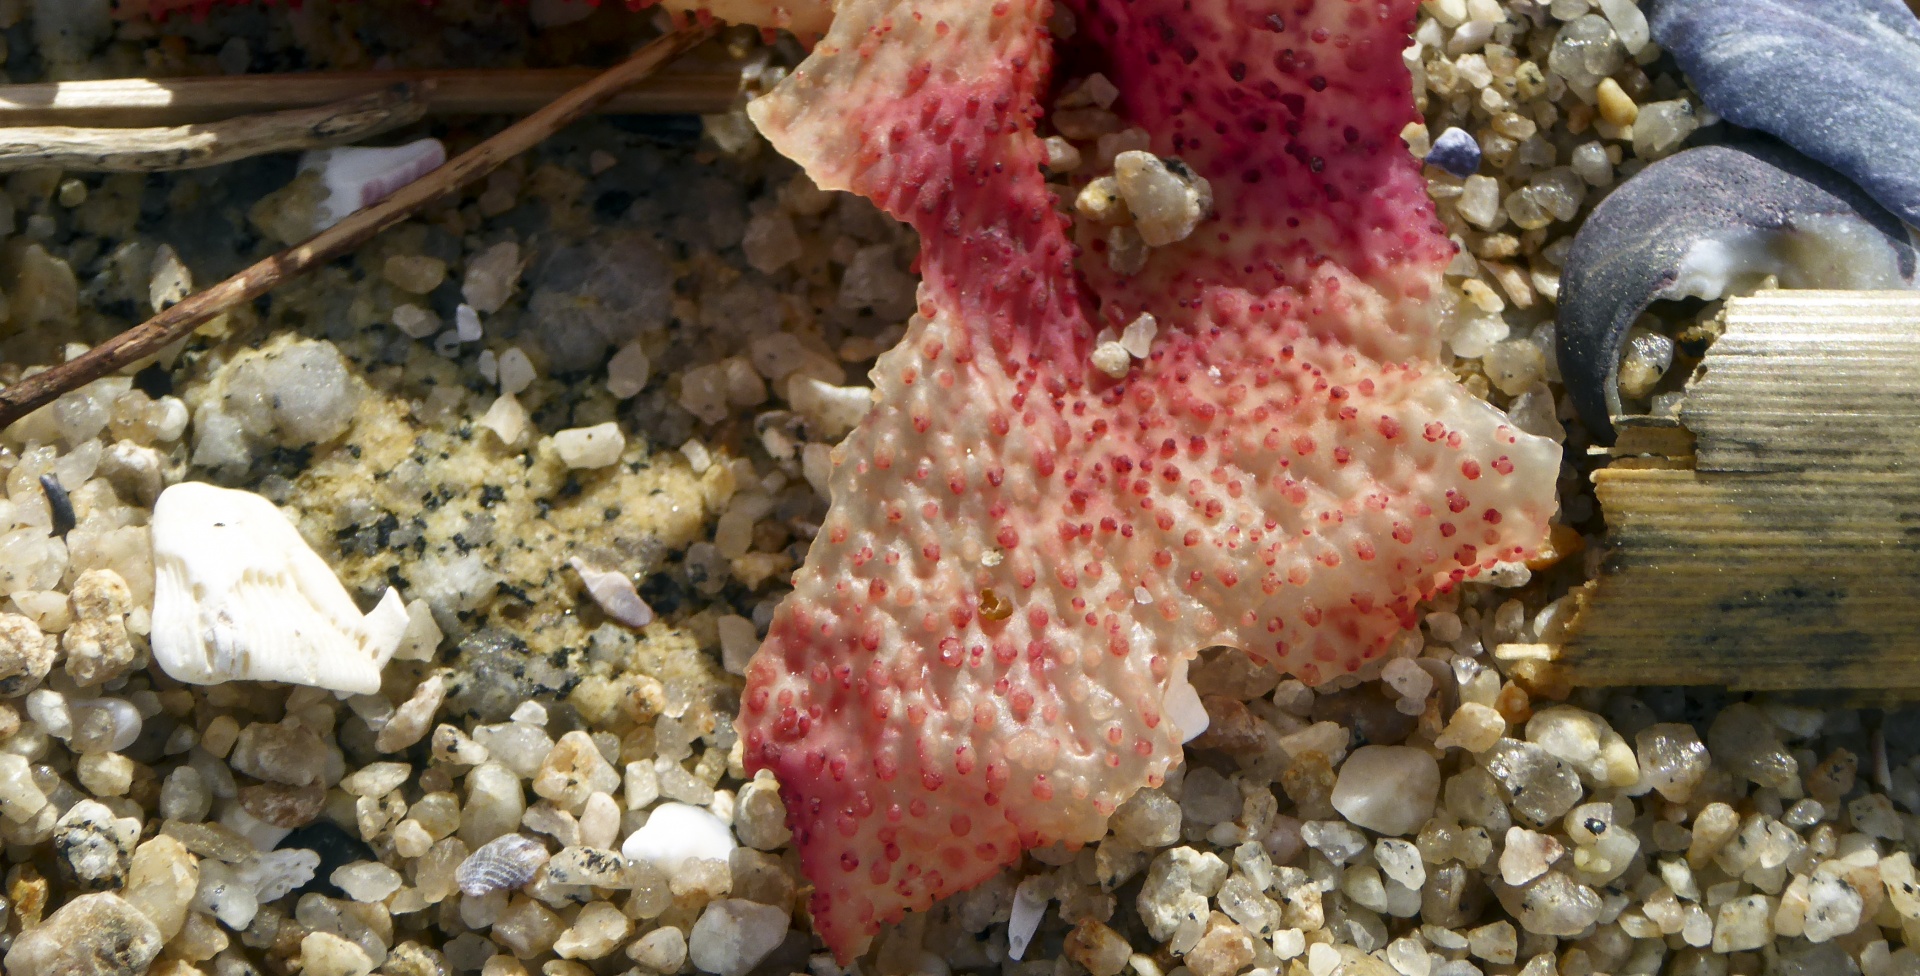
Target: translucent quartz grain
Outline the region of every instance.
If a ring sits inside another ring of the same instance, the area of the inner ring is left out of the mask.
[[[502,764],[489,762],[476,767],[466,777],[467,799],[462,811],[460,838],[471,847],[476,847],[512,830],[518,825],[526,809],[519,777]]]
[[[341,889],[352,899],[359,902],[377,902],[382,901],[399,889],[403,882],[401,875],[390,867],[375,861],[360,861],[341,866],[332,872],[328,880]]]
[[[1647,104],[1641,107],[1632,126],[1632,143],[1635,156],[1639,159],[1650,162],[1663,158],[1678,150],[1681,145],[1700,125],[1698,116],[1691,102],[1685,99],[1676,99]]]
[[[1538,745],[1508,738],[1501,739],[1492,746],[1485,761],[1486,768],[1499,780],[1513,798],[1513,812],[1531,825],[1537,827],[1548,825],[1570,809],[1583,793],[1579,778],[1573,768]]]
[[[1577,91],[1592,92],[1601,79],[1618,71],[1625,61],[1625,53],[1613,28],[1607,19],[1597,14],[1589,13],[1576,18],[1562,27],[1556,37],[1548,59],[1549,70],[1563,78]]]
[[[1191,770],[1185,780],[1180,804],[1185,820],[1207,826],[1233,820],[1241,811],[1241,795],[1238,787],[1215,770],[1205,767]]]
[[[778,945],[785,936],[791,920],[787,910],[738,899],[723,899],[709,904],[692,927],[687,939],[689,959],[696,968],[716,976],[743,976]]]
[[[685,964],[687,953],[687,944],[685,935],[679,927],[667,925],[652,930],[633,942],[627,950],[627,956],[642,967],[653,972],[666,973],[676,972]]]
[[[1499,181],[1491,177],[1475,175],[1467,177],[1462,186],[1462,193],[1455,203],[1455,209],[1464,219],[1481,228],[1490,230],[1496,228],[1501,221]]]
[[[561,958],[590,960],[602,958],[615,950],[626,939],[631,927],[629,920],[616,906],[603,901],[596,901],[583,906],[577,914],[571,927],[564,931],[554,943],[554,950]]]
[[[1166,846],[1178,840],[1181,817],[1180,807],[1173,799],[1156,790],[1141,790],[1122,804],[1110,820],[1109,829],[1116,838],[1129,845],[1141,849],[1152,849]]]
[[[1571,936],[1580,934],[1596,921],[1602,909],[1600,897],[1593,889],[1575,882],[1557,870],[1550,870],[1539,878],[1514,892],[1502,901],[1527,931],[1542,935]]]
[[[1212,197],[1207,181],[1176,161],[1165,161],[1148,152],[1132,150],[1114,156],[1114,177],[1117,189],[1133,216],[1135,228],[1149,246],[1164,246],[1186,238],[1211,209]]]
[[[414,295],[426,295],[438,287],[445,278],[447,270],[446,262],[427,255],[404,255],[396,254],[388,257],[382,267],[382,278],[401,290]]]
[[[467,304],[483,314],[493,314],[503,307],[517,285],[521,269],[521,255],[519,245],[510,241],[496,244],[481,253],[469,262],[462,285],[462,294]]]

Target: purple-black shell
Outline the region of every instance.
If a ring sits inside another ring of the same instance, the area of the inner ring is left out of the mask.
[[[455,877],[462,892],[470,897],[481,897],[494,891],[516,889],[528,883],[549,859],[549,853],[543,844],[519,833],[509,833],[488,842],[476,850],[457,867]]]
[[[1836,173],[1771,140],[1754,139],[1687,150],[1649,166],[1603,200],[1582,225],[1568,254],[1560,291],[1557,324],[1559,366],[1575,410],[1596,441],[1610,445],[1615,437],[1610,415],[1619,411],[1617,375],[1622,344],[1632,323],[1664,291],[1675,283],[1690,248],[1705,241],[1725,241],[1746,233],[1790,231],[1808,218],[1846,218],[1860,221],[1885,238],[1895,272],[1911,284],[1917,275],[1914,243],[1898,219]]]
[[[1653,39],[1670,52],[1708,106],[1734,124],[1774,135],[1807,156],[1843,174],[1908,224],[1920,227],[1920,19],[1900,0],[1657,0],[1649,17]]]

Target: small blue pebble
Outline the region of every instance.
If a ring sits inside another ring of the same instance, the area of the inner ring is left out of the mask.
[[[1452,127],[1443,132],[1434,142],[1430,151],[1425,158],[1425,162],[1458,177],[1464,178],[1475,173],[1479,167],[1482,155],[1480,148],[1471,134],[1458,127]]]

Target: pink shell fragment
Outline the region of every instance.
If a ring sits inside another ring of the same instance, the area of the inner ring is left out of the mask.
[[[440,167],[447,159],[444,145],[437,139],[427,138],[395,147],[347,147],[318,150],[302,155],[300,171],[317,171],[329,194],[316,212],[316,231],[333,226],[352,214],[386,199],[401,188]]]

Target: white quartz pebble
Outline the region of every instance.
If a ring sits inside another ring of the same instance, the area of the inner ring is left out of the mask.
[[[456,307],[455,326],[455,335],[458,341],[463,343],[479,341],[482,337],[483,331],[478,311],[472,305],[462,304]]]
[[[524,351],[517,346],[510,347],[499,355],[497,366],[498,381],[503,394],[517,394],[525,390],[536,378],[535,370],[530,359]]]
[[[618,461],[625,446],[624,437],[616,424],[612,421],[590,427],[561,430],[553,436],[553,443],[562,460],[569,468],[590,469],[608,466]]]
[[[783,906],[765,905],[742,899],[721,899],[710,904],[693,926],[688,939],[690,960],[698,970],[718,976],[743,976],[778,946],[785,937],[790,921],[788,910]]]

